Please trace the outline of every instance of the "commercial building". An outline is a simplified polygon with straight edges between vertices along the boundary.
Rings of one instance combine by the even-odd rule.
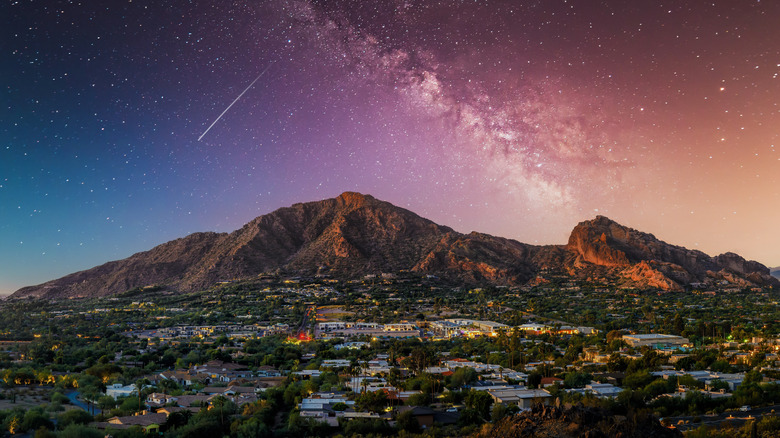
[[[664,334],[635,334],[631,335],[625,335],[621,338],[631,347],[635,347],[650,346],[657,349],[680,348],[688,348],[692,346],[689,340],[686,338],[679,336]]]

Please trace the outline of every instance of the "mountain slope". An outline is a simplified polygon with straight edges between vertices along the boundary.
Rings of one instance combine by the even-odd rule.
[[[479,233],[461,234],[389,203],[358,193],[346,192],[336,198],[293,205],[256,218],[232,233],[197,233],[161,245],[123,260],[111,262],[39,285],[19,289],[12,297],[30,296],[52,298],[108,295],[150,285],[163,285],[172,290],[184,292],[208,288],[221,281],[250,278],[266,272],[280,271],[298,275],[325,273],[338,277],[355,278],[371,273],[392,272],[405,269],[464,282],[509,285],[526,284],[544,270],[562,271],[575,278],[611,278],[618,286],[680,291],[692,283],[711,284],[724,281],[742,287],[780,284],[762,264],[745,260],[736,254],[728,253],[715,257],[660,241],[652,235],[627,228],[601,215],[574,228],[567,245],[537,246]]]
[[[697,250],[691,250],[663,242],[651,234],[641,232],[621,225],[603,216],[598,216],[594,219],[579,223],[571,233],[567,249],[575,255],[574,266],[579,269],[580,275],[594,271],[620,278],[625,286],[647,287],[679,291],[690,285],[705,285],[725,281],[737,287],[745,287],[780,284],[771,276],[768,268],[755,261],[748,261],[735,253],[726,253],[713,257]]]

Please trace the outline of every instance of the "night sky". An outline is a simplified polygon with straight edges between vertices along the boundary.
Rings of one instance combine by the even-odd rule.
[[[196,231],[233,231],[255,217],[294,203],[329,198],[348,190],[371,194],[462,232],[479,231],[537,244],[564,243],[575,224],[601,214],[664,240],[715,255],[730,250],[773,267],[780,264],[780,1],[753,1],[401,1],[48,1],[2,1],[0,144],[0,294],[130,255]]]

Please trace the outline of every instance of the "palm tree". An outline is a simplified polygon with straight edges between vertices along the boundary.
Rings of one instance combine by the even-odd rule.
[[[136,380],[135,385],[138,396],[138,404],[139,410],[142,410],[143,405],[142,402],[142,393],[144,386],[148,386],[151,382],[146,378],[143,378]]]
[[[356,376],[359,365],[359,364],[357,360],[358,359],[352,358],[348,367],[348,373],[350,377],[350,386],[353,391],[353,392],[357,393],[356,387],[352,384],[353,380],[352,379]]]
[[[82,388],[81,393],[85,401],[87,401],[90,412],[90,414],[94,415],[95,402],[98,397],[101,393],[98,388],[90,385],[86,387]]]

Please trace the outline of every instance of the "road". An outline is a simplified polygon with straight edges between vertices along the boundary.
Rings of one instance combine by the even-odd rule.
[[[313,326],[311,329],[311,333],[314,334],[316,327],[316,322],[317,306],[308,306],[306,311],[303,316],[301,323],[298,329],[297,337],[302,340],[305,339],[309,339],[309,325]]]
[[[78,396],[81,394],[77,391],[69,391],[64,394],[70,400],[71,404],[88,412],[90,412],[90,406],[85,402],[79,399]]]

